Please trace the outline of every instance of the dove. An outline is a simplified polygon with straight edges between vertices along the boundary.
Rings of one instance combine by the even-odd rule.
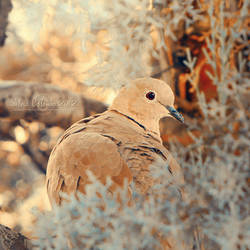
[[[112,194],[119,188],[123,188],[125,183],[127,183],[128,193],[131,194],[131,182],[138,193],[145,195],[149,194],[149,191],[154,184],[154,179],[150,173],[150,166],[160,160],[169,164],[168,170],[171,175],[182,176],[181,169],[177,162],[163,145],[160,135],[159,122],[161,118],[170,116],[183,123],[184,121],[182,116],[174,107],[174,95],[169,85],[163,81],[151,78],[139,78],[132,81],[122,88],[106,112],[82,119],[71,126],[64,133],[59,139],[52,151],[48,162],[46,178],[46,183],[49,199],[51,204],[61,204],[63,200],[61,193],[72,194],[76,195],[78,191],[85,194],[86,190],[86,185],[90,183],[87,173],[88,170],[94,175],[96,179],[106,185],[107,178],[111,179],[112,183],[107,190]]]

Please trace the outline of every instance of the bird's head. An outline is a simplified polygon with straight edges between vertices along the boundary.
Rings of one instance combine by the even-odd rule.
[[[174,107],[174,96],[173,92],[168,84],[163,81],[157,79],[149,78],[140,78],[129,82],[131,83],[122,88],[117,96],[114,100],[110,108],[112,110],[116,110],[119,112],[132,118],[136,121],[140,123],[148,129],[153,131],[159,133],[159,121],[161,118],[170,116],[176,119],[181,122],[185,122],[182,116]]]

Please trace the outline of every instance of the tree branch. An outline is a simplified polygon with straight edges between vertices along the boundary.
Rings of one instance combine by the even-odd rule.
[[[81,119],[94,113],[100,113],[106,110],[107,107],[101,102],[86,98],[82,95],[74,93],[68,90],[62,89],[56,86],[48,84],[31,83],[12,81],[0,81],[0,117],[7,117],[14,120],[24,119],[28,121],[39,121],[44,123],[48,126],[59,126],[63,128],[67,128],[73,123]]]
[[[32,245],[30,241],[24,236],[21,234],[14,231],[7,227],[0,224],[0,249],[7,250],[30,250],[32,249]]]
[[[8,23],[8,15],[11,9],[12,9],[12,5],[10,0],[0,0],[0,46],[4,46],[5,40],[7,36],[6,35],[6,30]]]

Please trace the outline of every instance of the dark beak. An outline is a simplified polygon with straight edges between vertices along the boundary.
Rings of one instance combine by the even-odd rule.
[[[166,106],[167,110],[169,111],[172,116],[182,123],[184,123],[184,119],[182,115],[174,108],[170,106]]]

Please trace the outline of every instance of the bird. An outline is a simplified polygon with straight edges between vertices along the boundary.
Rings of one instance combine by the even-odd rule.
[[[77,192],[86,193],[86,185],[91,183],[87,173],[89,171],[94,175],[96,179],[105,185],[108,177],[113,182],[107,190],[113,195],[119,188],[123,188],[126,182],[129,195],[133,192],[132,187],[137,192],[143,195],[148,195],[154,184],[154,180],[150,172],[150,166],[160,160],[169,164],[168,170],[171,175],[182,176],[181,167],[167,149],[163,145],[160,135],[159,122],[161,118],[171,116],[183,124],[184,120],[182,116],[174,107],[174,94],[169,85],[165,82],[161,80],[152,78],[139,78],[130,81],[128,84],[122,87],[107,111],[83,119],[75,123],[63,133],[52,150],[48,161],[46,177],[46,184],[48,196],[52,207],[56,204],[60,206],[63,200],[61,193],[72,194],[77,194]]]

